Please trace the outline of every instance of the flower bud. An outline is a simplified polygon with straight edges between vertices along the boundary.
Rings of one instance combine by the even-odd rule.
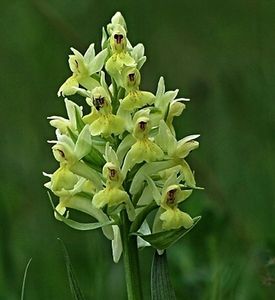
[[[109,34],[110,35],[111,35],[114,29],[117,25],[119,25],[125,29],[126,32],[127,26],[126,28],[126,23],[124,19],[124,18],[120,12],[116,12],[116,14],[112,17],[111,22],[111,23],[107,25],[107,30]]]
[[[174,154],[175,156],[180,158],[184,158],[193,150],[199,147],[199,142],[193,140],[200,136],[198,135],[190,135],[192,136],[188,136],[180,140],[177,144],[176,150],[175,150]]]

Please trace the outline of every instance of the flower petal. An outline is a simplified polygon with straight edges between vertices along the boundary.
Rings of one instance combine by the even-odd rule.
[[[76,93],[76,88],[80,87],[79,86],[78,80],[77,80],[75,75],[73,75],[67,79],[62,85],[59,89],[57,95],[59,96],[57,97],[68,95],[66,96],[73,95]]]
[[[154,200],[155,200],[158,205],[160,204],[161,195],[154,182],[148,175],[146,179],[147,179],[148,185],[149,187]]]
[[[94,59],[95,55],[94,43],[90,44],[90,45],[84,55],[84,59],[86,64],[89,65],[90,62]]]
[[[87,76],[83,76],[78,79],[79,83],[80,84],[88,90],[91,91],[95,88],[100,86],[100,83],[95,79],[91,77]]]
[[[103,50],[97,54],[89,64],[88,66],[89,74],[90,75],[91,75],[100,71],[101,71],[102,68],[105,62],[106,58],[108,54],[108,51],[109,50],[105,49]]]
[[[120,164],[122,163],[123,159],[128,151],[135,142],[137,140],[131,135],[133,134],[128,134],[121,142],[119,145],[117,150],[117,154]]]
[[[165,92],[165,87],[164,78],[161,76],[159,80],[157,88],[156,97],[158,98],[164,94]]]
[[[116,153],[109,144],[109,143],[106,144],[105,153],[105,159],[107,162],[111,162],[112,163],[118,167],[120,166],[118,158]]]
[[[85,125],[85,126],[80,133],[77,140],[75,147],[75,154],[78,160],[80,160],[81,159],[91,151],[91,147],[92,143],[91,136],[89,129],[89,125]]]
[[[175,137],[171,132],[164,120],[161,120],[159,124],[159,132],[157,136],[155,137],[155,141],[162,149],[166,154],[167,152],[169,156],[170,155],[176,150],[177,145],[177,141]]]

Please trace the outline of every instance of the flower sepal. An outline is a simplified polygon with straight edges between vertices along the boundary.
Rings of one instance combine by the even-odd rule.
[[[73,74],[62,84],[58,91],[58,96],[63,96],[74,95],[78,91],[79,85],[83,86],[85,88],[90,91],[94,88],[100,85],[99,81],[91,77],[94,73],[95,74],[101,70],[104,64],[108,54],[108,50],[104,49],[95,56],[94,44],[91,44],[88,48],[84,56],[77,50],[73,48],[70,50],[74,53],[71,55],[69,55],[69,60],[68,60],[70,68]]]

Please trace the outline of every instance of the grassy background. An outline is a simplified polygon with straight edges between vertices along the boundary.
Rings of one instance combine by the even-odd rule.
[[[193,216],[200,214],[204,217],[194,231],[169,250],[168,255],[173,282],[179,299],[258,299],[271,299],[275,292],[273,267],[266,264],[275,257],[275,155],[274,123],[275,119],[274,95],[275,47],[275,2],[271,0],[198,1],[115,1],[85,1],[61,0],[5,1],[1,0],[0,34],[1,98],[0,116],[1,135],[0,228],[0,299],[14,300],[19,298],[24,268],[29,258],[34,258],[27,278],[26,299],[71,299],[61,248],[56,238],[61,237],[67,245],[78,277],[87,299],[126,299],[122,264],[112,264],[110,245],[102,236],[100,231],[84,233],[74,231],[54,219],[43,185],[42,171],[53,171],[56,165],[46,141],[54,136],[54,130],[47,124],[46,116],[65,113],[63,103],[56,95],[56,91],[70,73],[67,63],[70,45],[82,51],[93,41],[99,45],[102,26],[107,24],[111,16],[119,9],[124,15],[128,25],[129,37],[133,44],[140,42],[144,43],[148,60],[142,71],[144,89],[155,91],[159,76],[164,75],[168,89],[180,88],[180,95],[192,99],[182,117],[177,119],[178,137],[193,133],[201,133],[201,147],[189,157],[189,161],[196,173],[198,184],[205,187],[205,191],[195,192],[188,203],[188,209]],[[147,249],[141,254],[145,299],[149,299],[149,278],[152,249]]]

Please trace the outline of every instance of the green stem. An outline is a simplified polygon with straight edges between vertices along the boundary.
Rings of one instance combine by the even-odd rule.
[[[146,217],[153,209],[157,208],[157,203],[156,205],[155,201],[153,201],[148,205],[137,215],[135,219],[131,225],[130,229],[130,233],[132,233],[138,231],[144,221]]]
[[[124,267],[126,283],[127,290],[128,300],[142,300],[142,293],[140,273],[138,252],[137,245],[137,240],[136,236],[129,236],[130,224],[127,214],[124,209],[121,213],[122,224],[121,229],[122,234],[123,252]]]
[[[113,95],[113,100],[112,105],[113,109],[113,113],[116,113],[119,106],[118,90],[117,84],[116,83],[114,79],[112,77],[112,81]]]

